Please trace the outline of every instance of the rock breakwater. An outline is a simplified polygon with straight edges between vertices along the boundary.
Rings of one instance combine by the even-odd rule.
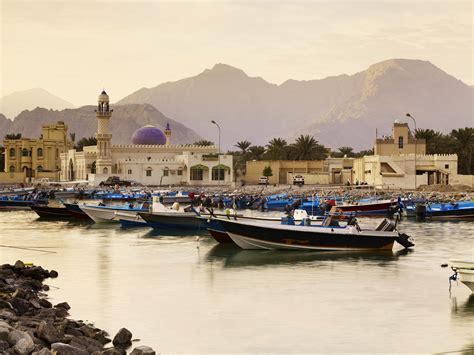
[[[108,354],[112,355],[126,354],[132,343],[132,333],[125,328],[120,329],[112,340],[107,332],[97,328],[80,320],[73,320],[68,317],[70,308],[67,302],[63,302],[53,305],[47,298],[48,285],[42,282],[46,279],[58,277],[58,273],[54,270],[48,271],[40,266],[26,265],[21,261],[17,261],[14,265],[6,264],[0,266],[0,354],[26,354],[41,355],[56,354],[61,355]],[[134,355],[149,355],[156,354],[154,350],[146,346],[138,346],[130,352]]]

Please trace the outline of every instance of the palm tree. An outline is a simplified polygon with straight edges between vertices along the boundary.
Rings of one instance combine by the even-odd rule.
[[[291,155],[293,159],[298,160],[324,160],[328,154],[328,150],[311,136],[309,135],[300,135],[296,140],[291,146]]]
[[[267,150],[266,153],[266,157],[271,160],[282,160],[287,159],[288,147],[287,141],[281,138],[272,138],[274,139],[270,140],[266,146]]]
[[[344,146],[339,148],[338,149],[340,153],[341,157],[353,157],[354,155],[353,148],[351,147]]]
[[[11,140],[21,139],[22,135],[21,133],[10,133],[5,135],[5,139],[13,139]]]
[[[205,139],[194,142],[194,145],[205,146],[213,146],[214,144],[214,142],[207,140],[203,140]]]
[[[472,159],[474,143],[474,128],[467,127],[465,128],[461,128],[457,130],[452,130],[451,135],[454,139],[456,146],[457,150],[459,154],[460,171],[470,175],[472,171]]]
[[[247,151],[251,145],[251,142],[244,140],[245,141],[240,141],[236,143],[235,147],[236,147],[242,150],[242,155],[244,155],[248,152]]]
[[[262,160],[265,152],[265,148],[262,146],[250,146],[247,153],[248,158],[252,160]]]

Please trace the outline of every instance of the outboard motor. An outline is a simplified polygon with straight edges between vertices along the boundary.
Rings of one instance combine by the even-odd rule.
[[[426,220],[427,211],[427,207],[426,204],[422,203],[418,203],[415,207],[415,211],[416,221],[421,222]]]
[[[413,247],[414,245],[413,240],[411,237],[404,233],[399,233],[399,235],[395,240],[404,247],[407,248]]]

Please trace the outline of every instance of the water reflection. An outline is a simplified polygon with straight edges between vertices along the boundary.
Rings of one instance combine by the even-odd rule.
[[[366,262],[376,263],[381,265],[394,262],[400,257],[413,252],[413,250],[383,251],[377,252],[364,252],[324,251],[311,251],[273,250],[243,250],[233,244],[217,244],[206,255],[206,261],[222,261],[224,267],[266,266],[271,265],[290,265],[294,266],[298,264],[310,263],[311,264],[328,261],[343,261],[347,263]]]
[[[459,318],[465,321],[474,322],[474,294],[471,294],[466,301],[459,303],[456,296],[452,298],[452,302],[451,313],[453,318]]]

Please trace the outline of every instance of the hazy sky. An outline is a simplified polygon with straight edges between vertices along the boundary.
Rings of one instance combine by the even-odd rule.
[[[350,74],[366,69],[369,65],[389,58],[412,58],[428,60],[447,72],[468,84],[473,85],[473,10],[471,2],[443,1],[439,2],[419,1],[279,1],[92,1],[82,0],[40,1],[0,0],[1,44],[1,59],[0,96],[34,87],[41,87],[77,105],[94,104],[97,95],[104,86],[114,102],[140,88],[195,75],[217,63],[225,63],[242,69],[251,76],[260,76],[270,82],[280,83],[290,78],[304,80],[322,78],[329,75]]]

